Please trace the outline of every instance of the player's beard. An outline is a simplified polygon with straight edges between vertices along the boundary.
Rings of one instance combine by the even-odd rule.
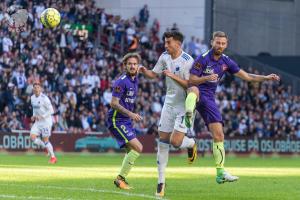
[[[134,72],[130,72],[133,70],[128,70],[127,73],[129,76],[134,77],[136,76],[138,71],[137,70]]]
[[[218,48],[213,48],[214,54],[218,56],[222,55],[224,51],[225,50],[223,50],[220,48],[216,49]]]

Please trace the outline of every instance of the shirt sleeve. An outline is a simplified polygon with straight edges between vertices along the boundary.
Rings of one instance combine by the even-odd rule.
[[[197,75],[197,76],[201,76],[203,71],[204,65],[204,59],[202,55],[198,56],[194,62],[190,71],[190,74]]]
[[[44,118],[45,118],[53,114],[54,114],[54,110],[49,98],[47,97],[45,97],[44,101],[44,105],[46,109],[46,112],[41,116]]]
[[[166,64],[167,65],[163,55],[165,54],[162,54],[159,58],[156,64],[152,70],[154,72],[157,74],[161,74],[163,70],[167,69],[166,68]]]
[[[118,79],[120,80],[115,81],[114,85],[113,86],[112,96],[115,97],[119,98],[123,95],[125,88],[125,86],[122,80]]]
[[[227,60],[226,62],[228,66],[228,70],[227,70],[230,74],[234,74],[238,72],[239,72],[240,68],[236,62],[229,58],[225,59]]]
[[[188,60],[189,61],[185,63],[184,74],[184,79],[187,80],[189,79],[190,75],[190,71],[192,68],[194,61],[194,59],[192,58]]]

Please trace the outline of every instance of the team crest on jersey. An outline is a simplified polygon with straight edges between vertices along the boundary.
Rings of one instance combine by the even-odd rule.
[[[228,67],[226,64],[222,64],[222,70],[225,71],[229,68]]]
[[[114,92],[119,93],[121,92],[121,87],[120,86],[116,86],[115,88],[114,86]]]
[[[201,69],[202,65],[200,62],[196,62],[194,65],[194,68],[197,69]]]

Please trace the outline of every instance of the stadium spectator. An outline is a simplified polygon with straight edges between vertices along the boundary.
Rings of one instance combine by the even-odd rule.
[[[156,18],[150,27],[139,27],[140,24],[149,22],[149,9],[143,19],[139,18],[123,19],[119,16],[113,16],[106,14],[104,9],[95,7],[89,0],[85,4],[69,1],[60,8],[62,18],[61,27],[53,30],[42,28],[38,16],[44,7],[60,5],[60,0],[50,6],[50,0],[44,0],[37,4],[33,1],[28,2],[26,7],[30,14],[30,19],[25,32],[18,34],[10,33],[3,21],[4,11],[10,1],[0,2],[0,22],[1,26],[0,33],[0,131],[8,131],[14,128],[21,128],[28,129],[30,125],[31,110],[30,105],[30,96],[32,92],[32,82],[35,77],[43,81],[44,89],[54,105],[57,118],[53,129],[73,133],[78,133],[84,130],[100,131],[105,132],[104,117],[111,99],[111,81],[122,71],[120,61],[122,51],[127,51],[135,34],[141,40],[137,48],[143,58],[143,65],[151,69],[164,49],[159,35],[160,23]],[[279,138],[288,136],[300,138],[300,95],[292,95],[291,88],[277,83],[250,84],[238,81],[228,76],[223,79],[223,84],[218,88],[217,101],[221,108],[226,126],[225,132],[228,136],[243,135],[250,136]],[[162,89],[165,82],[146,80],[141,75],[136,111],[142,115],[144,119],[137,127],[141,133],[156,131],[159,114],[164,98]],[[87,26],[91,24],[100,26],[100,35],[95,28],[89,31],[87,39],[82,40],[71,27],[75,28],[75,24]],[[205,134],[207,130],[202,119],[199,124],[195,124],[195,132]],[[195,56],[208,47],[201,47],[202,44],[198,38],[200,46]],[[111,31],[105,30],[109,26],[113,27]],[[253,69],[246,70],[255,73]],[[178,28],[175,23],[173,28]]]

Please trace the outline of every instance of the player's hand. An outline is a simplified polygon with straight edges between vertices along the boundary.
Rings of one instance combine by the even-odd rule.
[[[144,74],[147,70],[147,68],[143,66],[140,66],[138,70],[139,70],[139,72]]]
[[[266,76],[267,80],[278,81],[280,80],[280,77],[278,75],[274,74],[271,74]]]
[[[142,118],[139,114],[133,113],[132,112],[129,116],[130,118],[136,122],[138,122],[142,120]]]
[[[36,119],[35,120],[36,116],[32,116],[31,118],[31,122],[32,120],[34,122]]]
[[[206,80],[209,81],[217,81],[218,77],[218,74],[212,74],[208,76],[206,76]]]
[[[31,119],[33,121],[39,121],[43,118],[40,116],[32,116]]]
[[[167,69],[165,71],[164,69],[162,73],[164,73],[162,74],[168,77],[172,78],[172,77],[174,74],[170,71]]]

